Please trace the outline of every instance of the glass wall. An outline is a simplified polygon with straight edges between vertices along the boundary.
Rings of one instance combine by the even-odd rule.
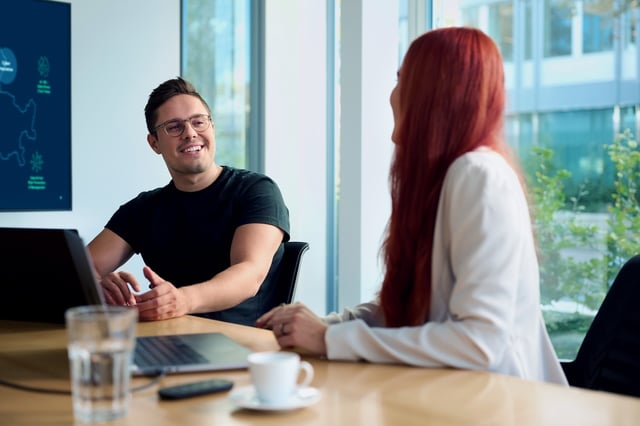
[[[624,231],[633,221],[640,208],[629,190],[636,187],[638,161],[627,161],[637,149],[635,142],[638,124],[636,111],[640,98],[637,67],[638,47],[635,42],[637,11],[626,8],[627,2],[597,0],[435,0],[433,26],[466,25],[480,28],[495,40],[503,55],[508,92],[506,136],[523,163],[532,195],[536,231],[540,250],[541,292],[544,316],[558,355],[565,359],[572,359],[595,313],[622,263],[640,250],[634,230]]]
[[[212,109],[212,114],[216,129],[217,152],[216,157],[219,164],[245,168],[249,165],[247,148],[250,122],[251,101],[250,92],[251,78],[250,65],[251,39],[250,0],[182,0],[182,76],[193,83]]]
[[[636,169],[640,169],[634,155],[640,97],[638,78],[637,11],[618,7],[629,3],[623,0],[399,0],[399,62],[411,39],[428,28],[451,25],[467,25],[480,28],[495,40],[503,55],[508,92],[506,130],[507,139],[521,158],[528,180],[540,253],[541,291],[544,316],[560,358],[573,358],[582,339],[611,282],[624,260],[640,251],[632,222],[640,213],[635,197]],[[217,133],[219,163],[247,167],[258,150],[260,141],[253,141],[251,111],[262,109],[255,95],[256,73],[251,71],[257,56],[251,41],[256,39],[252,10],[260,0],[183,0],[183,43],[182,74],[197,85],[212,107]],[[339,125],[340,82],[335,80],[335,126]],[[335,51],[340,52],[340,36],[336,29]],[[334,222],[326,232],[331,233],[340,227]],[[334,12],[339,16],[340,2],[336,0]],[[338,171],[333,185],[339,185],[340,176]]]

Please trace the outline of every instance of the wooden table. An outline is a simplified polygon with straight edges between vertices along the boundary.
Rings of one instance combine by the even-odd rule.
[[[361,363],[327,361],[306,357],[315,367],[313,386],[321,390],[322,396],[319,402],[309,407],[287,412],[262,412],[239,409],[224,394],[204,396],[178,401],[158,401],[156,386],[134,393],[128,417],[111,424],[140,426],[151,425],[283,425],[441,425],[640,425],[640,399],[528,381],[496,374],[446,369],[429,369]],[[69,389],[66,333],[63,326],[5,321],[0,321],[0,378],[23,384],[48,388]],[[70,396],[36,393],[0,386],[0,425],[74,425]],[[219,331],[254,350],[272,350],[278,348],[271,332],[237,325],[187,316],[175,320],[138,324],[138,335],[145,335]],[[179,384],[207,378],[222,377],[232,379],[237,387],[250,385],[247,370],[171,375],[162,379],[161,385]],[[133,386],[144,385],[148,378],[134,378]]]

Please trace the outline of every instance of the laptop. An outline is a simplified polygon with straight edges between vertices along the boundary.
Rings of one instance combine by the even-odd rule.
[[[0,256],[0,267],[3,272],[1,280],[3,293],[0,297],[0,320],[10,320],[64,323],[64,313],[72,306],[105,304],[102,288],[96,281],[86,246],[75,229],[21,228],[0,228],[0,249],[4,254]],[[161,336],[137,336],[131,374],[137,375],[246,369],[248,365],[247,356],[251,351],[220,332]]]
[[[244,369],[248,367],[247,357],[252,351],[221,333],[211,332],[213,333],[203,333],[157,336],[137,336],[132,369],[132,375],[148,375],[210,371]]]
[[[102,293],[96,284],[92,268],[88,260],[86,248],[75,229],[9,228],[0,228],[0,262],[2,293],[0,297],[0,319],[54,323],[64,323],[66,309],[74,306],[103,303]]]

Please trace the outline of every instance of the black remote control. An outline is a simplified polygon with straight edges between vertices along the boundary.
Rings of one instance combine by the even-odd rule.
[[[161,399],[168,399],[173,400],[226,391],[233,387],[233,382],[226,379],[211,379],[207,380],[161,388],[157,391]]]

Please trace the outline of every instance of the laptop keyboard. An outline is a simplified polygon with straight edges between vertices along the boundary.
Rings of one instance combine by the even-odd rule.
[[[143,337],[137,339],[134,359],[134,363],[139,366],[173,365],[201,363],[207,360],[204,357],[192,348],[184,343],[178,336],[155,336],[149,339]]]

